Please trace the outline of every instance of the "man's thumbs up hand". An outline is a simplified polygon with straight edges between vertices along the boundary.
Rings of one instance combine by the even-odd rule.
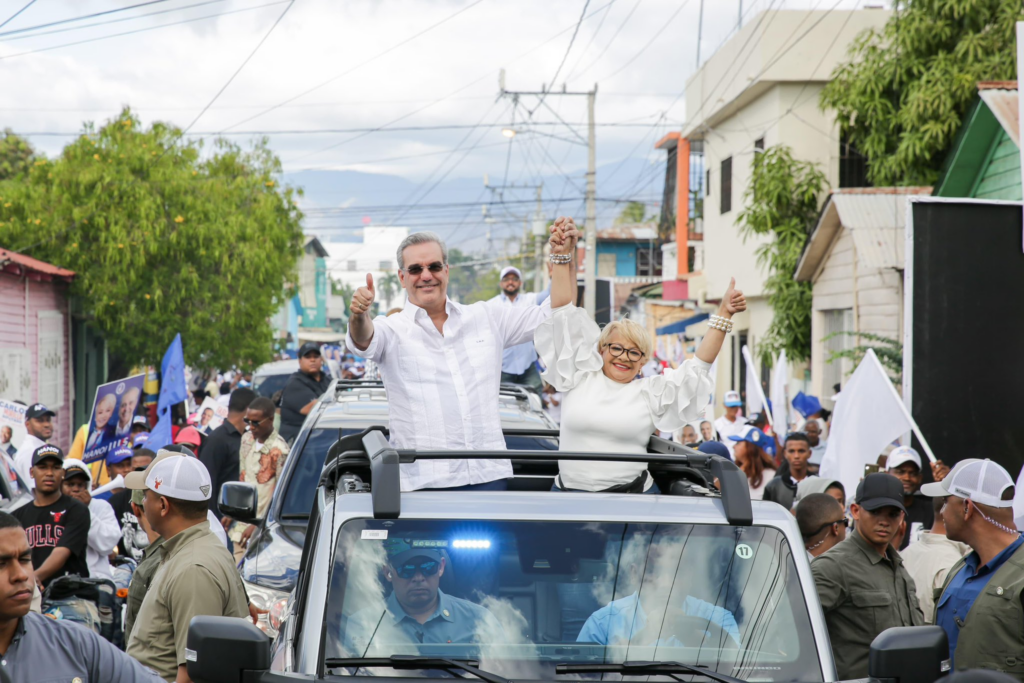
[[[358,288],[354,294],[350,306],[350,310],[353,315],[362,315],[367,313],[375,298],[375,293],[373,279],[371,274],[367,274],[366,279],[366,286]]]

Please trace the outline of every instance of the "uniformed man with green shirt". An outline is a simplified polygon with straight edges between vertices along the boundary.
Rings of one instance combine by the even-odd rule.
[[[959,462],[942,481],[925,485],[921,490],[924,495],[945,498],[941,513],[948,539],[968,544],[973,550],[950,569],[937,601],[935,623],[946,631],[949,643],[951,664],[955,670],[988,669],[1002,671],[1024,682],[1024,541],[1014,522],[1013,505],[1015,481],[1003,467],[989,460],[966,459]]]
[[[132,575],[127,597],[124,629],[127,634],[131,633],[135,618],[150,587],[163,558],[163,547],[164,539],[150,529],[144,518],[144,502],[145,492],[141,490],[132,490],[131,495],[131,505],[140,525],[146,532],[149,537],[149,544],[143,551],[143,558],[139,563]]]
[[[846,539],[815,559],[811,566],[821,604],[824,611],[839,679],[867,678],[870,644],[877,635],[890,627],[924,625],[913,581],[904,567],[899,553],[890,544],[905,516],[902,485],[896,477],[883,473],[867,475],[859,484],[851,511],[857,527]]]
[[[224,546],[211,531],[207,519],[207,504],[213,488],[206,466],[195,458],[178,456],[155,459],[146,472],[129,474],[125,479],[126,489],[145,490],[144,515],[151,528],[163,538],[163,559],[136,617],[128,642],[127,653],[155,671],[167,682],[190,682],[186,668],[186,646],[188,629],[192,617],[200,615],[247,617],[249,613],[243,585],[230,555]]]

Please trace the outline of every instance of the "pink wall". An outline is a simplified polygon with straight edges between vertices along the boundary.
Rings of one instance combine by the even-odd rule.
[[[64,315],[64,337],[63,344],[64,356],[63,389],[64,401],[62,406],[48,406],[56,412],[52,442],[66,450],[70,447],[73,439],[72,428],[72,416],[73,387],[71,383],[72,360],[66,291],[67,285],[60,280],[44,281],[33,279],[39,275],[30,270],[27,277],[0,271],[0,350],[29,348],[30,352],[31,387],[29,396],[9,396],[4,398],[20,400],[28,404],[36,402],[38,397],[38,311],[58,310]]]

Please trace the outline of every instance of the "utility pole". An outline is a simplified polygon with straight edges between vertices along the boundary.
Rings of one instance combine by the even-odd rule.
[[[585,284],[584,305],[586,312],[593,318],[595,314],[596,304],[596,271],[597,267],[596,244],[596,138],[595,111],[597,84],[589,92],[568,91],[564,85],[561,91],[555,90],[555,83],[549,90],[542,85],[541,91],[510,91],[505,89],[505,73],[502,68],[499,77],[500,97],[510,96],[516,101],[523,96],[535,96],[541,99],[558,96],[586,96],[588,104],[588,165],[586,191],[585,264],[584,280]],[[510,130],[511,135],[515,135],[516,131]],[[576,136],[582,139],[577,132]]]
[[[542,184],[536,188],[537,198],[536,210],[533,227],[535,268],[534,275],[534,291],[539,293],[543,288],[543,272],[544,268],[543,257],[543,251],[544,237],[546,232],[542,206],[542,192],[543,186]]]

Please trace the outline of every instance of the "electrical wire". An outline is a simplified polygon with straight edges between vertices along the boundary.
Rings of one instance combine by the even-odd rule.
[[[609,80],[626,69],[636,61],[662,34],[682,12],[688,4],[690,0],[684,0],[661,27],[635,55],[625,62],[622,66],[612,73],[598,80],[604,81]]]
[[[580,76],[588,71],[602,59],[637,9],[643,0],[637,0],[612,37],[594,60],[580,72]]]
[[[206,0],[203,2],[147,13],[79,26],[73,26],[52,30],[11,36],[6,38],[4,42],[22,40],[72,31],[80,30],[140,19],[169,13],[173,13],[214,4],[220,4],[227,0]],[[0,38],[8,35],[0,32]],[[15,31],[10,33],[19,33]]]
[[[585,0],[584,5],[566,50],[552,79],[548,90],[552,90],[556,87],[557,79],[570,53],[583,21],[587,17],[586,13],[591,0]],[[531,117],[533,113],[544,101],[546,93],[540,97],[540,100],[534,110],[529,112]]]
[[[50,22],[33,26],[10,30],[5,32],[0,32],[0,37],[2,37],[49,27],[79,21],[86,19],[127,11],[141,7],[164,3],[170,0],[149,0],[149,1],[123,7],[116,8],[65,19]]]
[[[34,4],[37,0],[30,0],[23,6],[12,15],[5,20],[0,24],[0,28],[8,24],[17,17]]]
[[[295,0],[291,0],[275,21],[248,55],[234,72],[208,103],[182,132],[183,134],[188,132],[209,109],[220,96],[231,84],[255,55],[285,17],[294,4]]]

